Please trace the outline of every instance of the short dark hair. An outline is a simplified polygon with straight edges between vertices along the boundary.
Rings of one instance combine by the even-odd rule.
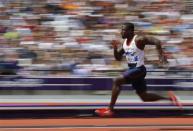
[[[127,29],[134,31],[134,24],[129,22],[125,23],[122,24],[126,26],[126,30]]]

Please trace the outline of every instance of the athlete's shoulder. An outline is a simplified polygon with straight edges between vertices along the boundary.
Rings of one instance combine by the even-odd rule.
[[[142,50],[144,49],[146,42],[147,41],[146,36],[142,35],[137,35],[135,40],[136,44],[137,47]]]
[[[135,41],[137,42],[135,43],[139,43],[143,45],[153,45],[159,42],[160,42],[160,40],[152,36],[144,35],[140,35],[138,36],[137,36]]]
[[[145,42],[147,40],[147,36],[143,35],[136,35],[136,37],[135,41],[138,42]]]

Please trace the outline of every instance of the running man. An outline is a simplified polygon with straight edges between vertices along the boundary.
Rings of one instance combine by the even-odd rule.
[[[118,47],[120,43],[116,41],[112,41],[112,45],[114,49],[114,56],[116,60],[120,61],[122,60],[122,56],[125,55],[128,63],[128,70],[127,70],[119,77],[115,79],[113,84],[111,100],[110,104],[108,108],[99,109],[95,110],[95,113],[100,116],[104,116],[108,117],[113,115],[114,106],[115,104],[121,89],[121,85],[131,83],[137,94],[141,99],[142,101],[146,102],[162,100],[169,100],[177,103],[177,99],[176,99],[174,94],[170,91],[169,93],[170,97],[164,97],[157,94],[149,93],[148,94],[145,79],[146,73],[146,69],[144,65],[144,51],[145,45],[154,45],[158,51],[159,55],[159,59],[162,64],[168,63],[167,62],[167,60],[163,53],[161,46],[161,42],[157,39],[153,37],[145,36],[138,35],[134,33],[134,24],[132,23],[126,23],[122,25],[121,35],[123,39],[125,39],[120,49],[118,49]]]

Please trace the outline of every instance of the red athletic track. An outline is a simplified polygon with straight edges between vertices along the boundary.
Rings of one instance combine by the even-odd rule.
[[[86,131],[84,130],[93,131],[124,131],[133,130],[131,131],[140,130],[171,130],[193,130],[193,118],[178,118],[180,117],[172,118],[141,118],[103,118],[90,117],[86,118],[74,118],[44,119],[4,119],[0,120],[0,131],[61,131],[65,130],[72,131]]]

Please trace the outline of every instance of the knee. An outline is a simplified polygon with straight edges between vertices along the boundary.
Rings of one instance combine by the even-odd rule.
[[[146,92],[137,92],[138,95],[142,101],[147,102],[149,101],[148,97]]]
[[[123,84],[124,84],[124,78],[117,78],[114,80],[114,84],[119,87]]]
[[[119,79],[116,78],[114,81],[114,83],[116,86],[120,86],[120,82]]]

